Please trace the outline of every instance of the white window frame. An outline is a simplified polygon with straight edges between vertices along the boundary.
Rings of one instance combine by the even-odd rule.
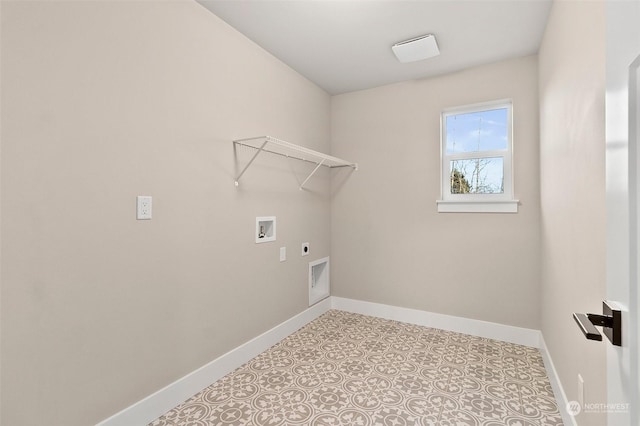
[[[441,188],[441,199],[437,201],[438,212],[466,212],[489,213],[517,213],[519,201],[514,198],[513,179],[513,105],[510,99],[501,100],[450,108],[445,109],[441,114],[441,133],[440,138],[441,160],[440,164]],[[503,150],[496,150],[447,154],[447,139],[446,118],[449,116],[476,112],[506,108],[508,112],[507,123],[507,148]],[[504,175],[504,192],[499,194],[451,194],[450,161],[465,159],[486,158],[500,157],[503,159]]]

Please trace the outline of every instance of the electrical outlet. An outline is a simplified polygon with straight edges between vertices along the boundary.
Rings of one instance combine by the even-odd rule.
[[[152,219],[152,196],[137,196],[137,212],[136,212],[138,220],[148,220]]]
[[[303,256],[307,256],[309,254],[310,250],[310,246],[308,242],[304,242],[306,243],[302,243],[301,251],[301,255]]]
[[[584,407],[584,380],[580,374],[578,374],[578,402],[581,408]]]

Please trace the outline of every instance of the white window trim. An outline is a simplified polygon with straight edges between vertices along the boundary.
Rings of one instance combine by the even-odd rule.
[[[513,182],[513,104],[509,98],[500,100],[444,109],[440,117],[441,123],[440,147],[441,153],[440,169],[441,183],[441,199],[436,201],[438,212],[446,213],[453,212],[496,213],[518,213],[519,200],[514,199]],[[504,168],[504,194],[450,194],[450,167],[449,162],[452,160],[468,158],[478,158],[478,153],[472,152],[446,155],[446,116],[454,114],[462,114],[506,107],[508,111],[508,126],[507,133],[509,137],[507,150],[483,151],[481,157],[502,157]]]
[[[517,213],[518,211],[519,200],[497,201],[453,201],[437,200],[438,212],[446,213]]]

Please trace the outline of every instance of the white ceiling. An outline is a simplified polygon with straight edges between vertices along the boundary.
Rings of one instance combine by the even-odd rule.
[[[423,78],[456,71],[473,66],[537,53],[551,5],[551,0],[253,0],[196,0],[205,7],[262,47],[331,94],[343,93],[401,81]],[[429,33],[435,34],[441,52],[440,56],[422,61],[403,64],[397,61],[390,48],[394,43]]]

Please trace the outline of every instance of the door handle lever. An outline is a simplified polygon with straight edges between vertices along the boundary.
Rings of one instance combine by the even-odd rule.
[[[602,341],[602,336],[590,320],[587,314],[579,313],[573,313],[573,317],[576,322],[584,335],[589,340]]]
[[[599,326],[603,327],[603,332],[614,346],[621,346],[621,310],[614,308],[612,303],[607,301],[603,301],[603,315],[593,314],[573,313],[573,317],[584,335],[587,339],[601,341],[602,336],[595,326]]]

